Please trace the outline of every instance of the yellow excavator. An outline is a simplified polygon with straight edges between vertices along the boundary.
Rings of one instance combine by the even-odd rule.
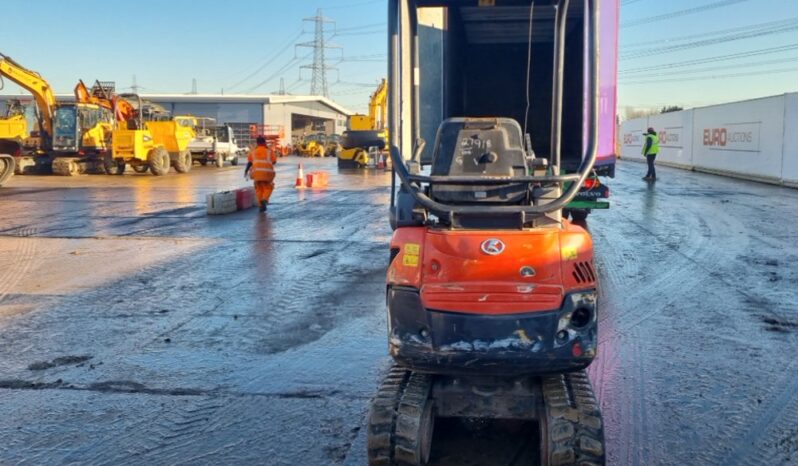
[[[53,173],[66,176],[71,176],[88,172],[108,173],[108,162],[111,146],[111,136],[115,123],[113,104],[113,88],[107,88],[98,81],[90,92],[80,79],[74,90],[75,103],[62,103],[57,105],[54,116],[52,148],[50,152]]]
[[[8,147],[9,144],[1,142],[5,140],[21,140],[26,136],[27,132],[26,109],[19,101],[8,101],[6,115],[0,119],[0,146],[0,186],[14,174],[16,163],[13,154],[14,147]],[[5,149],[9,153],[3,153]],[[3,146],[7,146],[4,150]]]
[[[36,105],[36,128],[30,127],[24,108],[17,102],[9,105],[7,113],[4,117],[0,117],[0,154],[5,154],[3,168],[5,173],[11,164],[8,160],[9,155],[15,160],[14,164],[18,173],[25,171],[27,167],[34,168],[38,165],[49,169],[49,160],[46,155],[51,148],[54,112],[56,107],[55,96],[49,83],[39,74],[20,65],[7,56],[0,54],[0,81],[4,78],[12,81],[32,94]],[[11,175],[0,173],[0,179],[6,178]],[[37,161],[44,162],[37,165]]]
[[[340,142],[342,149],[338,154],[338,168],[354,168],[366,166],[369,162],[369,149],[373,148],[378,151],[382,151],[386,146],[388,138],[387,123],[387,99],[388,89],[387,82],[384,78],[369,99],[369,115],[356,114],[349,117],[347,121],[347,129],[344,133]]]
[[[17,173],[52,173],[69,176],[92,171],[105,171],[104,163],[110,150],[111,136],[114,125],[114,115],[112,106],[103,104],[101,100],[87,95],[88,91],[81,81],[75,89],[75,103],[57,103],[52,87],[39,73],[26,68],[7,56],[0,54],[0,78],[7,78],[32,94],[36,105],[35,125],[30,125],[23,112],[14,109],[0,121],[0,152],[14,156]]]

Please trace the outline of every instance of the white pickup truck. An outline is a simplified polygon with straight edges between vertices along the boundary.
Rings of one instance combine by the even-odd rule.
[[[202,166],[206,165],[210,162],[215,163],[217,167],[223,167],[225,162],[229,160],[233,166],[238,164],[238,155],[239,149],[235,142],[234,133],[231,127],[227,125],[216,126],[206,125],[204,121],[199,121],[196,129],[196,138],[189,143],[188,148],[191,153],[193,161],[198,161]]]

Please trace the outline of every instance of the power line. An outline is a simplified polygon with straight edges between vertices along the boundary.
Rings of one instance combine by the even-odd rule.
[[[644,50],[630,52],[626,54],[621,54],[621,59],[631,59],[640,58],[686,50],[715,44],[724,43],[765,36],[798,30],[798,21],[780,27],[728,34],[725,36],[689,42],[683,44],[651,48]]]
[[[744,2],[749,0],[723,0],[712,3],[696,7],[689,8],[668,13],[648,17],[630,21],[621,24],[622,28],[637,26],[670,19],[724,7]]]
[[[289,48],[293,45],[295,41],[301,37],[304,33],[300,28],[300,31],[293,37],[282,47],[266,61],[254,71],[233,85],[226,89],[230,90],[234,89],[250,79],[262,71],[267,67],[273,63],[278,58]]]
[[[779,53],[798,49],[798,43],[761,49],[724,55],[662,64],[628,69],[619,71],[620,74],[626,74],[635,73],[680,67],[684,67],[709,63],[769,54]]]
[[[358,32],[353,32],[336,34],[332,37],[347,36],[354,36],[371,35],[375,35],[379,34],[381,35],[385,35],[387,31],[383,29],[383,30],[364,31]]]
[[[766,74],[771,74],[793,72],[798,72],[798,67],[793,68],[789,68],[769,70],[764,70],[752,72],[727,74],[721,75],[713,75],[696,77],[678,78],[672,78],[656,80],[632,81],[622,83],[625,85],[634,85],[655,84],[671,82],[696,81],[712,79],[712,80],[732,78],[754,76]]]
[[[665,72],[660,72],[656,73],[621,77],[621,80],[626,79],[638,79],[685,75],[715,71],[733,69],[747,68],[771,65],[775,65],[794,62],[798,61],[798,57],[792,57],[788,58],[782,58],[764,61],[728,65],[713,67],[688,70]]]
[[[385,3],[385,0],[369,0],[347,4],[343,5],[331,6],[324,7],[328,10],[335,9],[343,9],[363,6],[380,3]]]
[[[372,29],[377,27],[381,27],[383,28],[387,27],[387,23],[383,22],[375,23],[347,27],[343,28],[335,28],[333,32],[334,34],[342,32],[365,29]]]
[[[312,53],[312,52],[300,57],[295,57],[278,70],[274,72],[268,77],[256,85],[248,89],[247,92],[252,92],[270,82],[277,77],[282,75],[290,68],[301,61],[309,57]]]
[[[646,48],[651,44],[665,44],[707,37],[744,31],[750,31],[754,29],[766,29],[797,23],[798,17],[788,19],[768,22],[725,29],[709,32],[673,37],[649,40],[645,41],[635,41],[634,45],[622,47],[625,50]]]

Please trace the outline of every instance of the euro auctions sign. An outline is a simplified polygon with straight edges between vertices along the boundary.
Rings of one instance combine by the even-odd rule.
[[[671,148],[682,149],[682,127],[673,127],[671,128],[664,128],[658,132],[658,136],[660,143],[660,147],[667,148]]]
[[[761,122],[755,122],[751,123],[739,123],[719,125],[717,128],[705,128],[703,131],[703,145],[710,150],[746,152],[760,152],[760,134]]]
[[[642,131],[635,131],[631,132],[627,132],[623,134],[623,145],[628,146],[642,146],[642,141],[643,137],[642,135]]]

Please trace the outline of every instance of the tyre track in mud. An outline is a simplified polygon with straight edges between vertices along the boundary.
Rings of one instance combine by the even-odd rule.
[[[3,271],[0,271],[0,304],[1,306],[15,286],[23,279],[34,265],[41,263],[41,258],[37,259],[37,254],[38,248],[35,238],[31,238],[36,235],[37,230],[34,228],[23,228],[14,236],[20,238],[15,240],[20,243],[20,247],[14,250],[7,266],[3,266]]]
[[[749,429],[733,443],[734,447],[723,458],[719,464],[736,465],[760,465],[789,464],[793,462],[798,462],[798,377],[794,376],[794,370],[798,368],[798,364],[792,363],[785,369],[785,373],[793,375],[785,377],[784,388],[771,398],[760,411],[753,421],[748,419]]]
[[[185,455],[192,450],[194,444],[205,441],[220,429],[235,430],[236,423],[257,414],[265,418],[269,417],[269,403],[261,401],[256,403],[244,401],[248,396],[231,397],[223,394],[215,397],[201,398],[194,397],[182,403],[165,404],[156,419],[146,418],[132,424],[127,420],[119,418],[119,428],[111,429],[114,433],[84,449],[84,453],[89,453],[88,461],[108,464],[143,460],[162,461],[166,458],[175,463],[190,462]],[[267,353],[288,349],[291,345],[281,345],[273,340],[285,331],[279,329],[279,324],[289,317],[294,318],[305,314],[313,302],[319,302],[319,289],[341,293],[337,287],[351,279],[363,278],[364,271],[350,265],[344,268],[341,275],[320,286],[317,281],[306,276],[330,276],[337,257],[356,245],[352,243],[340,243],[338,248],[310,258],[313,262],[311,267],[302,268],[302,273],[293,273],[283,278],[292,282],[288,290],[267,306],[279,312],[270,313],[264,320],[269,325],[259,326],[243,335],[243,345],[269,345]],[[132,350],[144,350],[161,341],[163,335],[174,335],[191,321],[214,313],[218,306],[203,313],[188,316],[145,344],[117,345],[104,354],[97,355],[96,360],[110,359],[116,354],[124,354]],[[208,452],[205,447],[195,449],[209,456],[234,458],[238,439],[219,446],[219,450]],[[110,439],[126,446],[125,451],[109,459],[107,444]],[[343,305],[337,311],[346,316],[357,316],[362,310]],[[384,274],[384,265],[380,265],[381,269],[375,273],[381,282]],[[192,261],[186,261],[185,269],[193,268]],[[379,247],[371,251],[381,253],[383,248]],[[349,286],[343,293],[352,291]],[[367,269],[366,276],[372,272]],[[302,343],[313,341],[306,339]]]
[[[652,352],[639,346],[640,338],[650,347],[662,349],[668,332],[657,330],[658,323],[682,314],[685,297],[699,295],[711,288],[715,296],[731,293],[733,303],[730,308],[704,308],[698,317],[703,328],[710,329],[720,319],[728,318],[728,311],[735,310],[731,315],[743,320],[731,327],[758,325],[758,314],[772,315],[789,323],[773,306],[761,305],[758,313],[745,310],[746,303],[765,303],[755,290],[742,289],[732,281],[734,267],[753,245],[772,244],[773,238],[761,238],[737,217],[729,214],[721,203],[719,208],[699,207],[691,217],[689,211],[681,216],[689,230],[686,238],[675,241],[664,238],[656,230],[642,225],[630,214],[623,211],[613,211],[623,222],[641,229],[648,238],[665,247],[655,248],[658,269],[666,269],[664,277],[639,286],[644,277],[634,243],[636,236],[621,236],[596,234],[597,227],[593,227],[601,267],[611,289],[604,294],[610,298],[602,306],[604,318],[600,320],[601,344],[598,366],[591,368],[608,425],[608,452],[622,464],[751,464],[748,454],[771,441],[771,430],[791,433],[787,426],[794,416],[784,414],[783,407],[792,405],[796,396],[795,379],[790,375],[795,363],[769,374],[770,383],[760,389],[761,400],[747,403],[729,395],[734,392],[734,382],[723,380],[727,388],[716,388],[709,381],[712,376],[702,375],[700,388],[710,399],[693,403],[699,412],[718,403],[731,410],[723,414],[723,429],[696,429],[692,439],[679,448],[668,450],[661,440],[673,440],[674,419],[661,403],[674,403],[678,398],[668,392],[668,377],[658,373],[654,382],[640,363]],[[766,342],[732,337],[733,333],[719,336],[740,348],[767,348]],[[621,363],[633,367],[616,369],[617,356],[610,353],[621,347],[639,355]],[[634,404],[633,422],[617,425],[619,413],[630,403]],[[692,209],[696,207],[666,192],[664,198]],[[768,250],[754,249],[755,257],[767,256]],[[771,448],[763,458],[781,458]],[[796,337],[793,333],[786,336],[794,347]],[[783,240],[778,246],[784,250],[791,250]],[[623,380],[618,380],[618,372],[630,375]],[[702,277],[693,283],[684,277]],[[650,384],[656,390],[650,393],[645,384]],[[746,385],[752,386],[753,380],[745,380]],[[628,433],[615,435],[618,429]],[[727,370],[725,377],[734,378]],[[690,373],[681,369],[683,377]]]

